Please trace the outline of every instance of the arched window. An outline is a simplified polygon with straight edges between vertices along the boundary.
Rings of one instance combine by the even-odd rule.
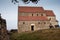
[[[33,17],[33,14],[32,15]]]
[[[40,24],[40,22],[37,23]]]
[[[46,24],[46,22],[43,23]]]
[[[38,17],[38,14],[37,15]]]
[[[40,15],[43,16],[43,14]]]

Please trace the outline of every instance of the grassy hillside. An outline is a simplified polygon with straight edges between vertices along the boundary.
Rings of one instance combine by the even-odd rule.
[[[17,34],[19,33],[11,33],[10,38],[12,40],[60,40],[60,29],[44,29],[46,30],[41,30],[33,32],[28,32]]]

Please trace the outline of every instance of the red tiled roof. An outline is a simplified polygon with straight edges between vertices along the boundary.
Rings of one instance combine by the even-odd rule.
[[[55,15],[52,10],[45,10],[46,15],[49,16],[55,16]]]
[[[44,11],[43,7],[25,7],[27,6],[23,7],[19,6],[18,8],[18,12],[28,12],[32,13],[39,12],[44,12]]]
[[[55,16],[55,15],[52,10],[44,10],[43,7],[28,7],[26,6],[22,7],[24,6],[19,6],[18,8],[18,12],[22,12],[31,13],[42,12],[42,13],[45,12],[47,16]]]
[[[44,21],[48,20],[46,16],[19,16],[18,19],[20,21]]]

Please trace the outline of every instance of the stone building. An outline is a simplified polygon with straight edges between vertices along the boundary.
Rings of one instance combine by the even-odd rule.
[[[24,6],[26,7],[20,6],[18,8],[18,33],[22,32],[31,31],[39,30],[44,29],[54,28],[58,26],[58,20],[57,22],[56,17],[53,11],[51,10],[44,10],[44,8],[42,7],[30,7]]]
[[[6,20],[1,17],[1,13],[0,15],[0,40],[8,40],[7,30],[6,25]]]

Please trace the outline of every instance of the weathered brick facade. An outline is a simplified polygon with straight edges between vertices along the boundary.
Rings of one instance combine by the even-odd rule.
[[[6,24],[6,20],[1,17],[1,13],[0,15],[0,40],[8,40],[9,36],[8,38],[7,31]]]
[[[18,32],[21,33],[19,32],[32,31],[44,29],[48,29],[52,27],[55,28],[56,26],[57,24],[58,26],[58,20],[57,22],[56,17],[52,10],[44,10],[43,7],[18,7]]]

